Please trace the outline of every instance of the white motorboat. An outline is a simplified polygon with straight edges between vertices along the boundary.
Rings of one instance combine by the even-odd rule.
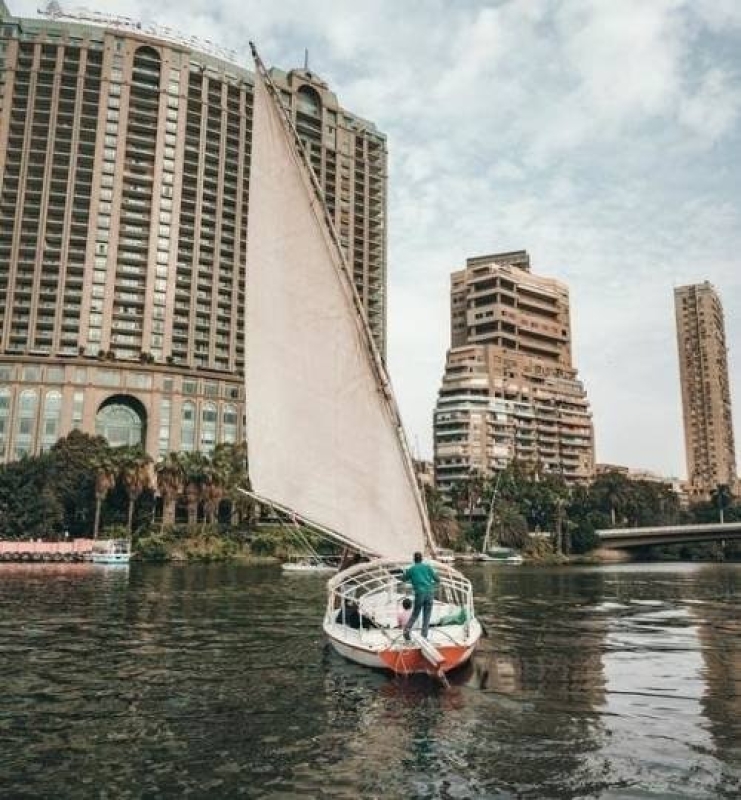
[[[92,549],[89,556],[89,560],[93,563],[99,564],[124,565],[129,563],[131,556],[131,539],[116,539],[98,540],[93,542]]]
[[[331,577],[323,629],[337,652],[357,663],[402,673],[421,672],[442,674],[469,659],[482,633],[475,616],[471,586],[467,579],[448,564],[434,564],[440,579],[427,640],[414,628],[407,642],[397,622],[397,611],[404,589],[399,578],[415,552],[437,552],[390,383],[318,183],[280,96],[253,47],[256,62],[247,250],[246,373],[247,411],[246,420],[251,496],[293,520],[369,559]]]
[[[524,560],[521,554],[512,548],[500,547],[490,547],[484,551],[476,555],[476,561],[481,562],[488,562],[512,565],[521,565]]]
[[[452,549],[442,548],[437,548],[434,555],[435,560],[441,563],[446,564],[453,564],[456,558],[456,554]]]

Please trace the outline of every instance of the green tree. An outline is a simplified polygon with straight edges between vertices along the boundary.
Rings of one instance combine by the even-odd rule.
[[[234,525],[237,514],[244,512],[246,516],[251,513],[253,501],[241,492],[240,488],[248,488],[249,483],[247,469],[247,447],[245,442],[240,443],[222,443],[216,446],[211,460],[215,466],[220,477],[224,488],[224,495],[230,502],[230,522]]]
[[[445,503],[445,498],[439,490],[429,485],[423,485],[424,497],[431,529],[437,543],[444,547],[452,547],[458,542],[460,534],[460,527],[456,519],[455,510]]]
[[[54,466],[52,455],[45,454],[37,457],[24,457],[17,461],[4,465],[0,465],[0,538],[17,540],[29,538],[49,538],[57,535],[61,532],[64,518],[62,505],[53,490],[50,479]]]
[[[185,494],[188,511],[188,524],[192,526],[197,523],[199,505],[202,499],[201,487],[206,480],[206,472],[209,465],[209,460],[202,452],[187,453],[184,458],[185,480]]]
[[[93,528],[93,538],[97,539],[99,531],[102,505],[109,493],[115,486],[118,466],[112,454],[104,451],[99,454],[91,465],[94,476],[95,508],[95,512]]]
[[[110,456],[112,451],[105,438],[98,436],[91,436],[74,429],[68,436],[59,439],[50,450],[51,458],[49,476],[51,490],[61,503],[63,510],[63,527],[73,535],[89,535],[93,532],[96,501],[94,464],[103,457]]]
[[[526,519],[520,512],[516,504],[508,500],[501,500],[496,503],[493,516],[493,529],[496,535],[496,542],[501,546],[521,549],[525,547],[528,541],[528,528]]]
[[[628,477],[614,470],[610,470],[597,476],[591,487],[592,493],[600,508],[608,512],[610,516],[611,524],[613,528],[617,526],[618,513],[624,510],[632,493],[631,481]]]
[[[119,448],[116,453],[118,464],[118,476],[128,500],[127,525],[129,532],[133,532],[133,525],[134,509],[136,502],[144,491],[152,486],[152,475],[151,471],[152,459],[140,446]]]
[[[727,484],[718,484],[711,493],[711,499],[718,511],[718,519],[722,525],[725,521],[725,511],[731,506],[733,499],[730,488]]]
[[[177,500],[184,491],[186,476],[186,465],[184,454],[172,452],[166,455],[155,467],[156,483],[157,489],[162,498],[162,516],[161,531],[167,525],[172,525],[175,521],[175,513]]]
[[[477,470],[471,469],[465,479],[456,482],[451,489],[451,501],[459,519],[465,514],[468,520],[469,525],[473,523],[474,514],[476,510],[480,508],[483,500],[486,483],[483,475]]]

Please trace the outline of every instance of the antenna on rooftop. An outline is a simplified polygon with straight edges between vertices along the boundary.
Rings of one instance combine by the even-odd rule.
[[[308,48],[305,48],[304,70],[308,72],[309,70],[309,53]]]

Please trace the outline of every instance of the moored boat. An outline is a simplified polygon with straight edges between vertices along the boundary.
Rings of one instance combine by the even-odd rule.
[[[131,539],[119,538],[118,539],[98,540],[93,542],[92,549],[89,556],[89,560],[93,563],[100,564],[124,565],[129,563],[131,556]]]
[[[281,564],[281,568],[284,572],[301,574],[322,573],[337,572],[337,565],[330,562],[316,555],[295,555],[288,558],[289,559]]]
[[[522,564],[524,560],[521,554],[517,551],[511,548],[494,546],[488,548],[484,551],[476,555],[476,560],[480,562],[489,562],[513,565],[518,565]]]

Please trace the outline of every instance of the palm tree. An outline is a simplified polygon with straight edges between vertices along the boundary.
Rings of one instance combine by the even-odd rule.
[[[202,498],[201,488],[206,478],[206,470],[210,460],[201,452],[186,453],[184,460],[185,482],[185,492],[188,510],[188,524],[192,526],[197,523],[198,511],[199,505]]]
[[[433,486],[424,485],[424,497],[431,528],[436,540],[441,546],[448,547],[452,546],[458,538],[460,530],[456,518],[454,509],[447,505],[441,492]]]
[[[631,486],[628,478],[616,471],[609,471],[597,477],[593,485],[593,488],[609,510],[612,527],[616,527],[617,521],[617,511],[622,509],[629,499]]]
[[[137,500],[144,490],[153,484],[151,470],[152,458],[139,447],[125,447],[120,450],[119,477],[128,498],[127,528],[132,532],[134,507]]]
[[[240,443],[222,443],[216,446],[211,460],[217,471],[224,490],[224,496],[230,498],[232,525],[237,509],[245,505],[239,501],[247,499],[245,495],[238,490],[242,488],[248,488],[249,483],[247,469],[247,447],[245,442]]]
[[[168,453],[155,467],[157,489],[162,497],[163,502],[162,517],[162,530],[166,524],[173,524],[175,519],[175,509],[177,500],[184,490],[186,475],[183,453]]]
[[[485,487],[485,481],[482,473],[472,467],[465,478],[453,484],[451,488],[451,500],[460,519],[464,513],[467,515],[469,524],[473,522],[474,510],[480,505],[484,495]]]
[[[226,485],[229,475],[225,462],[213,459],[204,466],[203,477],[200,486],[200,495],[204,505],[204,527],[207,522],[211,524],[215,522],[219,505],[226,493]]]
[[[527,544],[528,538],[527,522],[518,509],[516,505],[509,501],[501,500],[496,503],[497,533],[496,544],[506,547],[521,549]]]
[[[116,481],[117,466],[113,458],[107,454],[101,454],[95,461],[93,466],[94,472],[95,510],[93,533],[93,538],[97,539],[99,531],[102,505],[110,491],[114,488]]]

